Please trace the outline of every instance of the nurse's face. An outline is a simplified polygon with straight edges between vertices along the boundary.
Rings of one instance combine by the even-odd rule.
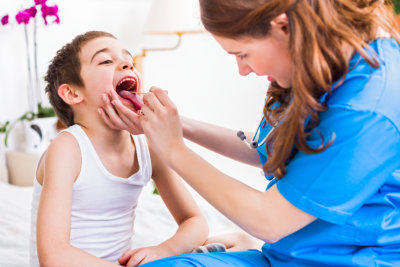
[[[291,78],[292,62],[289,51],[289,33],[288,28],[289,26],[286,14],[282,14],[271,21],[271,28],[269,33],[266,37],[260,38],[254,38],[246,37],[238,39],[234,39],[213,35],[216,40],[227,53],[235,55],[237,62],[240,75],[246,76],[251,73],[261,76],[268,76],[268,80],[271,82],[275,81],[282,87],[287,88],[291,87]]]

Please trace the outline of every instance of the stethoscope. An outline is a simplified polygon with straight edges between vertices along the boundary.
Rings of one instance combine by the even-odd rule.
[[[255,149],[265,144],[266,140],[271,132],[272,132],[272,130],[260,141],[262,142],[257,142],[259,141],[260,129],[265,126],[264,125],[263,121],[265,119],[262,117],[255,132],[252,137],[251,142],[248,142],[245,135],[243,131],[239,131],[237,132],[237,136],[243,141],[245,142],[250,149]]]

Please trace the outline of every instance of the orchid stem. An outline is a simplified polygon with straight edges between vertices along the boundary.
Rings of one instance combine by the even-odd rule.
[[[34,31],[33,35],[34,49],[34,62],[35,74],[34,72],[35,77],[35,81],[34,100],[33,98],[34,104],[34,110],[33,108],[34,113],[38,113],[38,105],[41,101],[41,95],[39,82],[37,53],[37,25],[36,16],[34,19]]]
[[[28,102],[30,110],[33,110],[33,97],[32,82],[32,78],[31,65],[30,58],[29,43],[27,26],[25,23],[24,27],[25,39],[26,43],[27,55],[28,75],[28,84],[27,88]]]

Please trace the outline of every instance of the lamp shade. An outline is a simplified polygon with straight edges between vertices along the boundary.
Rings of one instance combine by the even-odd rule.
[[[200,13],[198,0],[152,0],[152,4],[144,27],[144,33],[151,34],[171,34],[194,33],[203,32],[204,30],[200,21]]]

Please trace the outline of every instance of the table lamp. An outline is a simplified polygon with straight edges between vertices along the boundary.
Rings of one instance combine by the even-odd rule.
[[[186,34],[201,33],[205,31],[201,24],[200,19],[200,13],[198,0],[153,0],[145,23],[144,30],[144,34],[161,35],[177,35],[177,41],[175,45],[170,47],[144,48],[142,49],[142,53],[134,56],[135,65],[139,72],[143,72],[142,61],[147,52],[156,51],[170,51],[178,48],[181,43],[182,34]]]

